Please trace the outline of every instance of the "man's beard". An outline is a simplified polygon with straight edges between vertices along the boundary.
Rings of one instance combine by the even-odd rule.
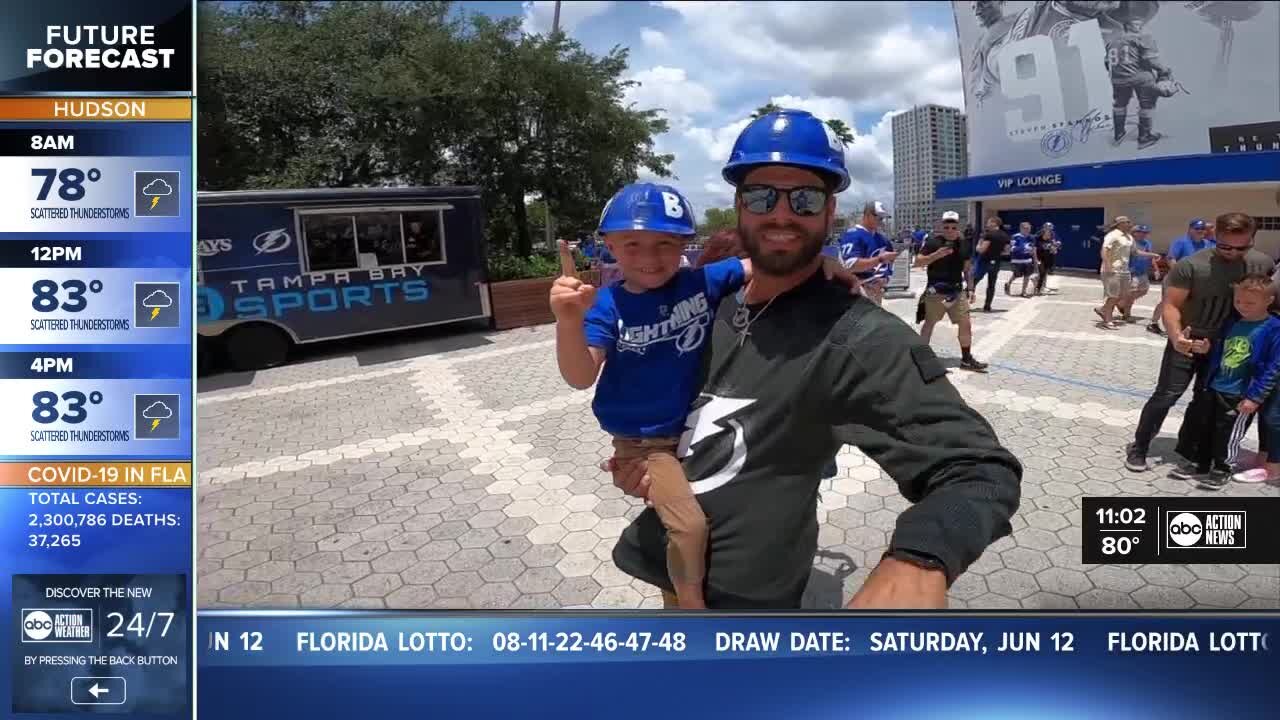
[[[753,271],[773,276],[785,276],[805,268],[820,254],[827,237],[827,229],[812,234],[799,225],[770,223],[759,227],[753,233],[739,223],[738,230],[744,246],[752,262]],[[797,251],[777,252],[765,253],[757,236],[776,229],[784,229],[796,232],[801,238],[801,245]]]

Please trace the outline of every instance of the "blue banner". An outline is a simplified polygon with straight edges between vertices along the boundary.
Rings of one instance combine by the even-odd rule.
[[[380,612],[216,612],[199,613],[199,714],[205,718],[332,717],[563,717],[904,718],[1275,718],[1280,710],[1280,690],[1275,681],[1280,615],[1028,615],[962,614],[899,616],[769,614],[753,616],[472,615]]]

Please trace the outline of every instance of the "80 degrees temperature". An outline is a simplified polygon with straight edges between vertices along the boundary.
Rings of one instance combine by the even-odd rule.
[[[1108,535],[1102,539],[1101,547],[1103,555],[1116,555],[1125,556],[1130,554],[1139,543],[1141,538],[1137,535]]]

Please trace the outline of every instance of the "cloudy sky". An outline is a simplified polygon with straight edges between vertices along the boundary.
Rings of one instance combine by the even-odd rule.
[[[892,201],[891,115],[915,104],[933,102],[963,107],[961,73],[950,2],[651,2],[565,1],[561,13],[561,27],[595,53],[620,45],[631,48],[629,76],[640,83],[628,98],[639,107],[664,108],[672,129],[658,139],[658,150],[675,154],[675,184],[689,195],[700,215],[706,207],[729,206],[732,196],[719,171],[739,130],[754,109],[770,99],[780,105],[808,110],[823,118],[841,118],[856,130],[857,141],[845,151],[854,183],[839,199],[845,211],[867,197]],[[469,9],[490,14],[522,17],[529,32],[550,31],[554,2],[463,3]]]

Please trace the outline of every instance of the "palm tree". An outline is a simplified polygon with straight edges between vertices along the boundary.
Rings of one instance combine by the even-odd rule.
[[[851,128],[843,121],[839,119],[831,119],[825,121],[827,125],[844,146],[848,146],[855,141],[855,136]]]
[[[757,119],[763,116],[782,110],[781,107],[772,102],[769,102],[761,106],[751,115],[751,119]]]

